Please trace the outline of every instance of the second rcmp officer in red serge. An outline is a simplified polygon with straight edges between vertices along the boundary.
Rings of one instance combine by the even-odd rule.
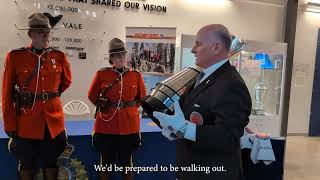
[[[93,145],[101,154],[101,161],[102,165],[114,165],[117,158],[121,166],[125,169],[125,167],[132,166],[132,154],[140,145],[140,121],[138,109],[140,105],[140,101],[146,94],[145,87],[141,73],[127,68],[127,51],[123,43],[119,38],[115,38],[110,41],[109,45],[110,63],[113,66],[100,69],[96,74],[90,88],[88,95],[89,98],[92,103],[97,106],[96,118],[94,128]],[[100,179],[110,179],[110,172],[100,172]],[[123,173],[123,179],[128,180],[133,179],[133,172]]]
[[[5,131],[11,139],[9,143],[11,152],[19,161],[19,179],[25,180],[29,180],[33,179],[34,174],[33,170],[36,166],[36,160],[40,159],[45,179],[57,179],[57,160],[59,156],[63,151],[66,145],[66,134],[64,128],[64,117],[59,95],[66,90],[71,84],[71,75],[70,66],[64,53],[48,47],[51,27],[48,17],[41,13],[33,13],[28,19],[28,24],[29,28],[22,30],[28,30],[28,34],[31,40],[31,46],[16,49],[11,51],[7,54],[4,66],[2,90],[2,104],[4,124]]]

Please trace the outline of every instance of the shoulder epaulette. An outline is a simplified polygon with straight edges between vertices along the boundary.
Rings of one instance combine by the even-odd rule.
[[[130,71],[135,72],[140,74],[140,71],[139,71],[135,69],[130,69]]]
[[[21,47],[21,48],[14,49],[10,51],[10,53],[19,51],[23,51],[27,49],[25,47]]]
[[[63,53],[62,51],[57,48],[59,47],[50,47],[50,48],[52,52],[56,52]]]
[[[100,71],[111,70],[111,67],[104,67],[100,69],[98,70]]]

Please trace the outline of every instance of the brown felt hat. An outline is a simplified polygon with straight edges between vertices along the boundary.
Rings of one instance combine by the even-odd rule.
[[[109,46],[109,52],[110,56],[112,54],[123,53],[128,51],[126,49],[123,41],[117,38],[114,38],[110,41]]]
[[[52,17],[49,13],[32,13],[28,18],[27,22],[29,27],[20,29],[18,30],[29,30],[46,29],[56,29],[58,28],[53,28],[62,17],[62,15],[56,17]],[[51,20],[55,20],[51,22],[49,18],[51,18]],[[50,15],[49,17],[47,16]]]

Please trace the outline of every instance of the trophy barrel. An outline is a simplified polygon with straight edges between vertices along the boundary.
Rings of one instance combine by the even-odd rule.
[[[194,83],[198,75],[201,71],[201,68],[197,67],[198,68],[192,68],[190,67],[185,69],[165,80],[157,84],[152,90],[150,94],[143,99],[141,104],[144,110],[153,121],[161,128],[159,121],[152,115],[154,111],[159,111],[171,115],[174,113],[174,101],[179,100],[180,96],[184,93],[182,90],[187,88]]]

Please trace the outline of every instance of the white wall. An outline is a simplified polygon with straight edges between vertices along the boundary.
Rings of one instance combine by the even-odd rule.
[[[27,41],[24,31],[18,31],[14,26],[15,22],[22,26],[30,12],[37,10],[37,6],[33,6],[34,1],[41,4],[40,11],[47,11],[46,6],[49,3],[54,3],[68,5],[78,7],[84,10],[94,11],[98,14],[96,18],[86,16],[82,14],[67,14],[63,17],[70,21],[83,23],[84,29],[79,35],[86,37],[88,36],[85,46],[87,53],[87,61],[79,61],[70,57],[71,66],[73,70],[73,84],[63,97],[65,102],[71,99],[79,99],[88,102],[87,97],[87,92],[94,73],[99,67],[108,65],[104,59],[104,54],[107,49],[107,44],[113,36],[125,40],[125,26],[131,26],[146,27],[150,26],[157,27],[177,27],[177,47],[180,46],[180,38],[181,34],[195,34],[201,26],[212,23],[221,23],[227,26],[233,34],[246,39],[264,41],[281,41],[282,39],[284,12],[284,7],[276,5],[270,5],[263,3],[252,3],[248,1],[226,1],[221,4],[217,4],[210,0],[159,0],[155,1],[149,0],[137,2],[161,5],[167,6],[167,14],[152,14],[142,10],[136,11],[120,9],[114,10],[110,8],[87,4],[72,3],[67,0],[62,1],[46,0],[16,0],[17,4],[12,0],[0,0],[0,21],[1,25],[0,32],[0,64],[3,64],[3,58],[5,53],[10,49],[24,46]],[[63,32],[68,33],[72,36],[74,31]],[[176,57],[176,63],[179,64],[179,57]],[[88,38],[95,37],[95,41]],[[16,34],[20,32],[21,38]],[[4,67],[1,65],[1,72]],[[107,32],[104,36],[102,32]],[[68,30],[59,30],[59,32]]]
[[[308,133],[309,129],[309,124],[311,105],[312,91],[313,85],[314,71],[316,55],[318,32],[320,25],[320,13],[304,12],[301,8],[298,12],[297,20],[296,33],[295,43],[294,62],[294,67],[298,68],[297,67],[302,64],[307,72],[305,73],[297,72],[294,68],[292,76],[292,81],[290,103],[289,115],[288,128],[288,133]],[[304,4],[305,0],[299,0],[300,8]],[[300,80],[304,77],[303,81]]]

